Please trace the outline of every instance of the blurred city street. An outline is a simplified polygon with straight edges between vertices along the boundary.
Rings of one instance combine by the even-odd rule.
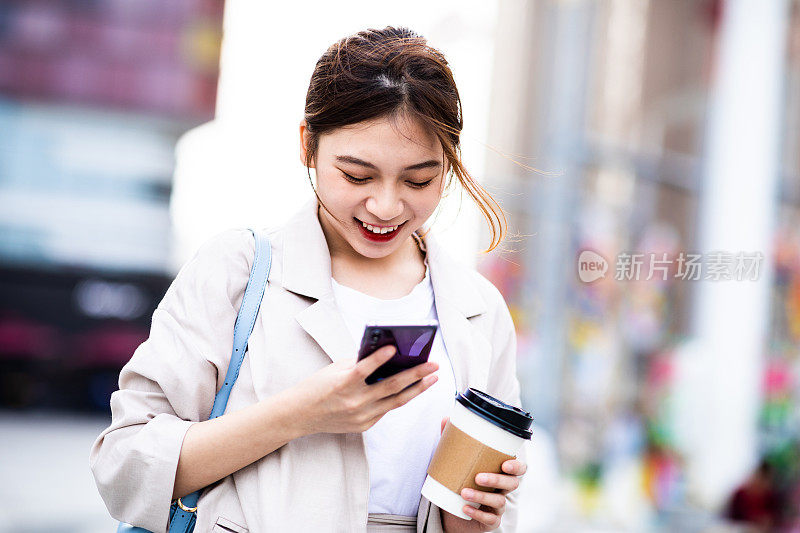
[[[514,326],[520,406],[534,417],[529,470],[522,483],[519,533],[635,533],[800,532],[800,0],[410,0],[400,3],[306,1],[280,4],[234,0],[16,0],[0,2],[0,482],[0,532],[111,533],[118,525],[105,508],[89,467],[90,444],[110,422],[110,401],[123,367],[152,332],[153,315],[179,272],[212,237],[232,228],[274,228],[314,195],[324,173],[300,159],[299,125],[346,101],[335,94],[313,101],[321,56],[333,49],[339,69],[341,47],[391,26],[413,31],[448,59],[445,77],[459,86],[440,94],[452,99],[458,161],[470,173],[451,173],[452,190],[431,201],[425,225],[454,259],[482,276],[500,292]],[[371,77],[342,77],[396,95],[357,102],[351,108],[376,115],[375,101],[409,103],[429,72],[384,60],[382,55]],[[376,171],[357,178],[330,164],[332,178],[353,194],[351,212],[375,203],[374,181],[395,171]],[[398,172],[396,207],[411,210],[407,171],[422,168],[381,143]],[[481,189],[501,207],[507,225],[497,246],[484,249],[501,234],[487,219],[486,205],[467,192]],[[332,130],[368,120],[335,111]],[[266,372],[261,386],[285,382]],[[367,38],[368,50],[384,50]]]
[[[0,525],[1,533],[109,533],[115,531],[117,524],[109,515],[98,493],[88,466],[90,445],[108,423],[108,419],[101,415],[22,413],[0,411],[0,438],[2,449],[0,456]]]

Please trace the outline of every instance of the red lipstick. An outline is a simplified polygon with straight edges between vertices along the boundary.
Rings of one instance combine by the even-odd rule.
[[[359,219],[355,219],[360,229],[362,236],[368,240],[372,242],[387,242],[393,239],[399,232],[400,228],[402,228],[405,223],[399,225],[397,229],[386,233],[380,234],[375,233],[367,229]]]

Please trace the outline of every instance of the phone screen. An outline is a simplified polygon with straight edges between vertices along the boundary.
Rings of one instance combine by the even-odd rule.
[[[368,384],[375,383],[399,372],[425,362],[428,360],[438,326],[435,320],[425,324],[407,325],[366,324],[358,355],[358,360],[365,358],[381,347],[388,345],[394,345],[397,351],[391,359],[382,365],[365,379]]]

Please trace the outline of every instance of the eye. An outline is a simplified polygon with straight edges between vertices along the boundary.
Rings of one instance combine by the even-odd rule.
[[[357,178],[348,174],[343,171],[342,172],[342,173],[347,180],[354,183],[359,184],[360,184],[364,183],[370,179],[371,178]]]
[[[418,182],[408,181],[407,183],[413,187],[416,188],[423,188],[429,185],[435,178],[430,179],[424,182]]]
[[[341,171],[344,177],[349,181],[356,184],[362,184],[370,180],[372,178],[358,178],[351,175],[343,171]],[[423,182],[406,181],[411,187],[420,189],[426,187],[436,178],[432,178],[428,180]]]

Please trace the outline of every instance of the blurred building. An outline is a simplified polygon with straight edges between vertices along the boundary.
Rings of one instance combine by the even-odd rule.
[[[518,329],[520,374],[525,405],[556,438],[564,485],[565,506],[594,526],[629,531],[661,527],[668,531],[704,530],[716,521],[733,489],[764,456],[776,466],[785,496],[783,523],[790,524],[797,507],[787,503],[797,479],[800,389],[800,291],[800,150],[798,146],[800,47],[800,2],[694,1],[549,1],[500,3],[489,143],[511,154],[488,161],[490,188],[511,212],[511,230],[520,236],[479,266],[499,287],[509,302]],[[579,259],[587,249],[606,261],[604,270],[590,281],[581,278]],[[710,251],[706,247],[718,242],[759,243],[751,248]],[[744,199],[738,218],[719,214]],[[722,305],[727,289],[741,308]]]
[[[168,264],[172,233],[169,212],[176,141],[185,131],[214,117],[222,30],[223,2],[208,0],[147,1],[47,1],[5,1],[0,4],[0,405],[19,407],[66,407],[107,409],[109,393],[116,388],[116,374],[135,348],[148,336],[149,318],[173,276]]]

